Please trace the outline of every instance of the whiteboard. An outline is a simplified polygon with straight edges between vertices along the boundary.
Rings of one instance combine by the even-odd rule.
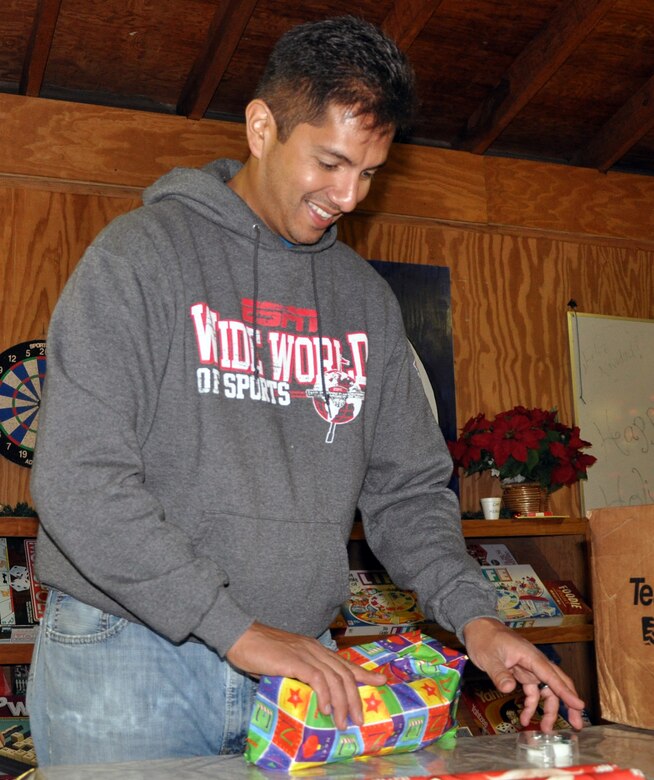
[[[588,470],[588,480],[581,480],[582,507],[585,512],[593,508],[650,504],[654,503],[654,320],[650,320],[568,312],[568,325],[576,423],[580,427],[581,437],[594,445],[587,451],[598,459]]]

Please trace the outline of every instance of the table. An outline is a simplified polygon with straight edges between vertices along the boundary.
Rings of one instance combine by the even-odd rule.
[[[443,773],[518,768],[526,766],[517,760],[517,734],[493,736],[460,737],[453,748],[446,749],[436,744],[414,753],[352,761],[314,768],[290,776],[300,780],[307,778],[323,778],[327,780],[370,780],[374,778],[397,779],[415,776],[429,778]],[[289,777],[288,773],[265,771],[246,765],[241,756],[216,756],[98,765],[60,766],[33,770],[29,775],[29,780],[278,780]],[[621,766],[641,769],[649,780],[654,780],[654,732],[612,725],[587,727],[579,735],[579,763],[612,763]]]

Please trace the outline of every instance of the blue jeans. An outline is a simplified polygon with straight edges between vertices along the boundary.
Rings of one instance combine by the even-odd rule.
[[[27,705],[39,765],[94,763],[210,755],[243,752],[257,683],[230,665],[202,643],[187,642],[177,646],[141,625],[112,616],[62,593],[51,590],[29,673]]]

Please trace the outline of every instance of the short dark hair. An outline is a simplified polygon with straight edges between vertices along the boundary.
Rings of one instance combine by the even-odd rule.
[[[399,137],[409,131],[415,108],[415,75],[408,59],[398,46],[375,25],[350,15],[301,24],[290,29],[276,42],[254,96],[267,102],[275,118],[280,140],[285,141],[298,123],[320,124],[329,106],[335,104],[351,108],[359,115],[370,115],[374,127],[393,127]]]

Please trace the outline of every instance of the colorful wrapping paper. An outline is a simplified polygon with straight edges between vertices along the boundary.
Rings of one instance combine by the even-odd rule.
[[[613,764],[592,764],[590,765],[579,765],[562,768],[529,768],[505,770],[497,770],[451,774],[439,774],[426,777],[405,777],[391,778],[388,780],[554,780],[598,780],[598,775],[601,775],[601,780],[643,780],[644,774],[640,770],[632,768],[621,768]]]
[[[292,771],[366,755],[414,751],[435,741],[452,728],[460,690],[461,675],[467,659],[463,653],[449,649],[436,640],[417,632],[386,636],[376,641],[340,650],[340,655],[369,670],[382,671],[389,681],[382,686],[359,685],[359,693],[363,704],[364,723],[360,727],[349,721],[346,730],[337,729],[332,718],[318,712],[316,693],[307,685],[294,679],[269,676],[261,678],[251,718],[245,754],[246,760],[263,768]]]

